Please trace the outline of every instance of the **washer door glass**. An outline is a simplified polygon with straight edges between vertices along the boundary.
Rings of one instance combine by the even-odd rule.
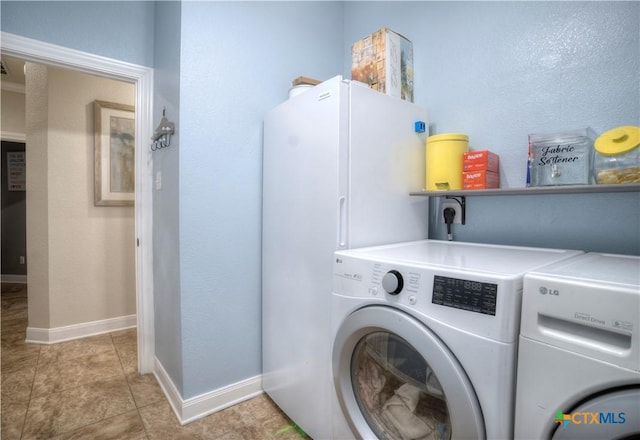
[[[482,413],[474,388],[458,360],[441,339],[420,321],[405,313],[391,307],[369,306],[354,311],[342,322],[335,335],[332,360],[336,396],[346,423],[356,438],[365,439],[399,440],[418,439],[424,440],[457,438],[484,439],[486,435]]]
[[[357,403],[368,424],[379,439],[397,440],[414,439],[449,439],[451,435],[451,425],[444,392],[432,369],[422,356],[407,342],[398,336],[387,332],[375,332],[364,337],[356,345],[351,364],[351,376]]]

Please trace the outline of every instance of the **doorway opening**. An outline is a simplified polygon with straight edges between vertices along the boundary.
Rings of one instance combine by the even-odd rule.
[[[136,317],[138,340],[138,370],[140,374],[153,372],[154,346],[153,292],[152,229],[151,159],[149,146],[146,140],[151,138],[151,127],[153,80],[153,72],[151,68],[131,64],[10,34],[2,33],[1,46],[2,54],[43,65],[62,68],[131,83],[135,86],[135,210],[134,217],[136,246],[135,251]]]

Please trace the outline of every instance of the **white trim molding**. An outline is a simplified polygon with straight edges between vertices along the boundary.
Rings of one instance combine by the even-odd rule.
[[[126,316],[77,324],[49,329],[41,328],[27,327],[26,338],[25,342],[41,344],[53,344],[66,341],[84,338],[87,337],[136,327],[136,314]]]
[[[152,234],[153,221],[152,198],[152,159],[149,143],[152,132],[153,68],[142,66],[100,56],[0,31],[0,47],[3,54],[20,58],[37,63],[56,66],[123,81],[135,84],[136,94],[135,100],[136,118],[135,162],[136,166],[135,198],[136,258],[136,290],[138,341],[138,371],[142,374],[153,372],[155,346],[153,296],[153,257]]]
[[[2,141],[17,142],[25,143],[26,141],[26,134],[17,132],[0,131],[0,137]]]
[[[263,393],[262,384],[262,376],[258,375],[200,395],[184,400],[166,371],[163,367],[159,360],[155,357],[155,363],[154,374],[170,405],[180,424],[184,425],[197,420],[224,409],[255,397]]]
[[[12,82],[2,81],[1,84],[1,90],[9,92],[19,93],[20,94],[24,94],[25,92],[25,85],[23,84],[14,83]]]

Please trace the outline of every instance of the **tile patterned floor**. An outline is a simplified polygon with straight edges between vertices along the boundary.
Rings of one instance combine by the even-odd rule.
[[[26,285],[3,283],[1,299],[1,436],[2,440],[23,439],[50,439],[61,440],[82,439],[101,440],[114,439],[131,440],[154,439],[289,440],[304,438],[294,429],[293,424],[265,394],[183,426],[179,424],[153,375],[138,375],[137,369],[136,329],[120,331],[52,345],[26,344],[25,340],[27,319]]]

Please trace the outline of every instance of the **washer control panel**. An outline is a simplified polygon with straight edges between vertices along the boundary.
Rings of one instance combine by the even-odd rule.
[[[378,305],[394,307],[412,314],[420,315],[422,319],[434,319],[462,330],[476,333],[485,337],[507,343],[517,342],[519,334],[524,275],[530,271],[580,255],[579,251],[569,251],[426,240],[399,244],[338,251],[334,254],[332,297],[336,307]],[[613,317],[618,328],[628,327],[627,320],[620,315]],[[536,294],[550,304],[559,302],[558,296]]]
[[[374,263],[372,266],[370,281],[372,286],[376,286],[381,285],[384,291],[391,295],[399,295],[401,292],[403,296],[408,295],[416,295],[421,287],[420,281],[421,277],[419,271],[412,271],[405,268],[400,269],[392,268],[387,265],[380,263]]]
[[[461,329],[477,332],[487,337],[511,342],[517,338],[516,320],[495,319],[499,316],[512,316],[503,314],[505,300],[515,299],[516,295],[505,295],[501,293],[512,289],[515,293],[516,286],[505,285],[504,281],[489,275],[461,271],[437,266],[404,264],[398,264],[391,261],[377,261],[373,259],[356,258],[344,252],[337,253],[334,261],[333,294],[345,298],[356,299],[364,304],[384,303],[391,306],[400,307],[452,324]]]
[[[405,267],[398,267],[378,262],[370,262],[366,264],[353,264],[354,260],[344,261],[338,257],[335,262],[334,269],[334,292],[348,292],[349,296],[385,298],[415,306],[419,298],[424,302],[429,301],[425,294],[427,287],[424,282],[425,276],[421,270],[415,270]]]
[[[495,315],[496,311],[497,293],[498,288],[497,284],[434,275],[432,303],[449,307],[490,315]]]
[[[404,286],[404,282],[402,274],[396,270],[389,270],[382,278],[381,284],[384,290],[388,293],[392,295],[396,295],[400,293]]]

